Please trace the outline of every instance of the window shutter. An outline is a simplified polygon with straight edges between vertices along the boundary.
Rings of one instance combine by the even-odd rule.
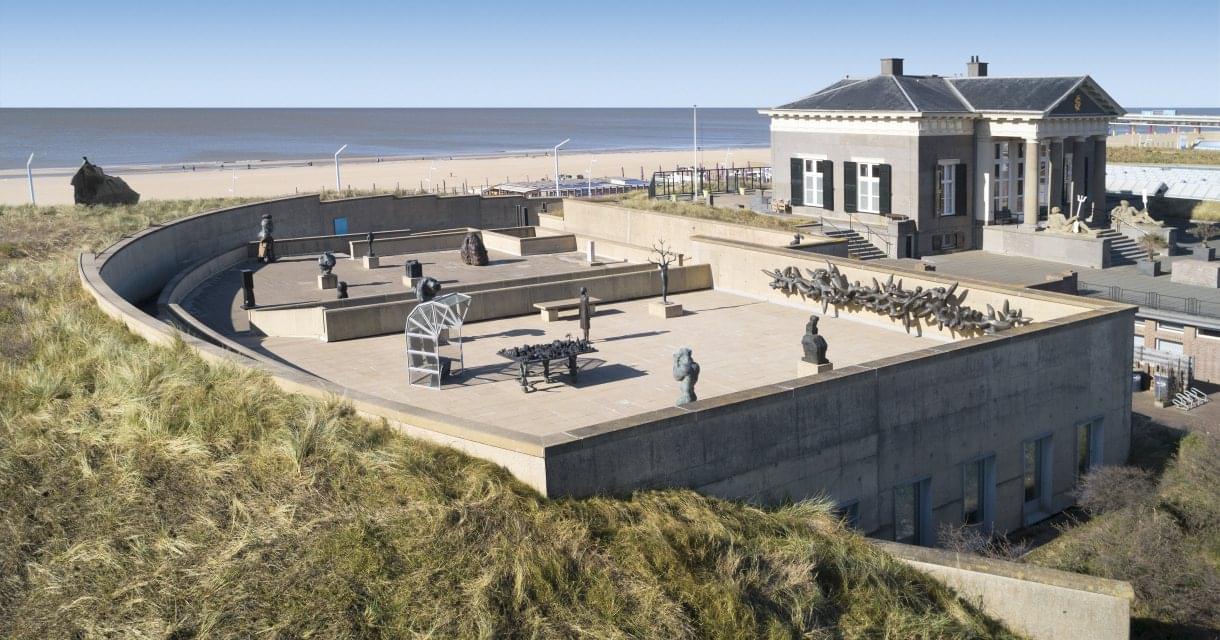
[[[823,175],[823,208],[829,210],[834,210],[834,165],[832,161],[824,160],[817,163],[818,170]]]
[[[967,194],[967,163],[960,163],[955,166],[955,215],[967,215],[968,211]]]
[[[804,180],[803,171],[803,165],[804,161],[800,158],[790,158],[791,173],[790,182],[791,187],[790,202],[790,206],[802,206],[804,202],[803,193]]]
[[[858,177],[857,163],[853,162],[844,162],[844,210],[849,213],[857,212],[857,175]]]
[[[934,168],[932,175],[933,184],[931,190],[933,197],[933,211],[934,215],[939,216],[943,215],[943,177],[944,165],[938,163]]]
[[[879,209],[881,214],[890,214],[892,205],[891,188],[891,180],[892,172],[891,165],[885,164],[878,165],[880,189],[880,202]]]

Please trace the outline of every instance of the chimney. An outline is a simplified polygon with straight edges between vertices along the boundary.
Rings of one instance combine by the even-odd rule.
[[[988,63],[980,61],[978,55],[973,55],[970,59],[967,65],[967,77],[984,77],[988,75]]]
[[[881,74],[891,76],[899,76],[903,75],[903,58],[881,58]]]

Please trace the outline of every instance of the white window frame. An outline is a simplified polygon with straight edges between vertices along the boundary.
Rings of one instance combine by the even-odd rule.
[[[1180,335],[1184,333],[1184,325],[1180,323],[1173,323],[1157,320],[1157,331]]]
[[[1074,445],[1076,449],[1074,460],[1074,470],[1077,480],[1084,474],[1102,465],[1103,460],[1102,451],[1102,436],[1104,432],[1103,420],[1101,417],[1076,424],[1076,428]],[[1080,468],[1081,453],[1080,448],[1080,433],[1081,429],[1087,429],[1086,439],[1087,453],[1087,459],[1084,470]]]
[[[941,217],[948,217],[957,215],[956,209],[956,165],[960,163],[955,159],[947,159],[938,161],[936,170],[939,174],[937,181],[940,193],[940,197],[938,203]]]
[[[878,173],[878,168],[883,162],[857,162],[857,212],[880,214],[880,177]]]
[[[1010,192],[1011,185],[1012,162],[1010,153],[1011,149],[1008,141],[995,142],[994,149],[993,167],[994,185],[992,197],[992,214],[1004,211],[1012,212]]]
[[[805,199],[804,206],[824,207],[825,197],[825,177],[818,169],[818,162],[826,160],[825,156],[800,156],[804,163],[803,182]]]

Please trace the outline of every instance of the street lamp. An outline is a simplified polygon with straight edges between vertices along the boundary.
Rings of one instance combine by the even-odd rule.
[[[553,147],[554,164],[554,176],[556,193],[555,195],[558,199],[562,193],[560,191],[558,153],[560,148],[569,142],[571,138],[568,138]]]
[[[591,157],[586,176],[587,178],[587,197],[591,198],[592,194],[592,172],[593,166],[597,161],[596,157]]]
[[[31,165],[34,157],[34,153],[31,153],[27,161],[26,167],[30,201],[31,201],[31,205],[36,205],[36,200],[35,196],[34,183],[32,177]],[[1146,202],[1146,196],[1145,198],[1145,204]]]
[[[342,152],[349,146],[345,144],[337,150],[334,155],[334,159],[336,183],[336,190],[340,191],[342,190],[340,174],[340,166],[339,157]]]

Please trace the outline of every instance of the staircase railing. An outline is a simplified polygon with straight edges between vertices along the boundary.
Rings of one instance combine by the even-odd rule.
[[[884,252],[887,256],[891,255],[891,241],[887,236],[874,232],[870,226],[859,221],[849,213],[846,214],[848,220],[846,229],[827,220],[824,215],[819,215],[819,223],[824,227],[828,227],[835,230],[852,232],[858,234],[861,232],[855,228],[858,226],[863,229],[865,239],[876,248],[877,244],[873,240],[874,237],[881,241],[885,247]]]

